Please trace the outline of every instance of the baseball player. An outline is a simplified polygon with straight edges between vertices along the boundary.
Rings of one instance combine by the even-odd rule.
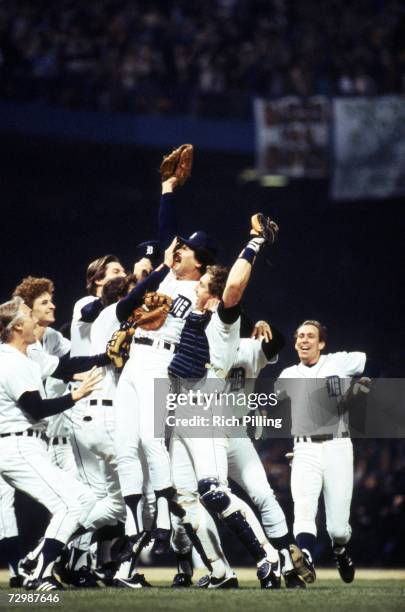
[[[29,277],[25,278],[15,289],[13,295],[21,297],[32,310],[33,316],[37,321],[35,332],[37,340],[37,345],[51,355],[61,357],[70,352],[70,342],[50,326],[55,320],[53,298],[54,287],[52,281],[46,278]],[[0,531],[7,539],[6,543],[10,569],[10,586],[21,586],[23,577],[18,575],[17,563],[22,557],[14,508],[14,489],[1,480],[0,485],[0,502],[1,506],[0,519],[1,524]],[[76,467],[72,451],[69,442],[69,434],[65,424],[65,417],[63,412],[48,419],[48,425],[46,433],[49,439],[48,452],[53,463],[59,467],[75,475]],[[64,394],[66,390],[66,384],[62,381],[49,377],[45,382],[46,397],[57,397]]]
[[[310,581],[314,580],[314,570],[312,557],[317,533],[315,521],[321,491],[324,498],[327,528],[332,544],[334,557],[342,580],[348,583],[354,580],[355,568],[346,548],[351,536],[349,520],[353,485],[353,449],[349,434],[347,411],[343,407],[342,399],[350,384],[350,378],[363,374],[366,363],[366,354],[362,352],[344,352],[321,354],[326,345],[326,328],[317,321],[307,319],[297,329],[295,335],[295,346],[299,359],[299,363],[283,370],[277,382],[277,390],[291,400],[292,432],[294,439],[294,454],[292,464],[291,487],[294,504],[294,532],[298,544],[304,552],[310,574]]]
[[[62,587],[52,576],[52,570],[55,560],[77,527],[87,520],[95,503],[91,493],[79,482],[52,464],[47,454],[45,432],[46,424],[45,417],[62,412],[87,395],[96,387],[100,379],[99,373],[93,370],[85,377],[80,387],[68,395],[58,398],[46,399],[42,383],[43,373],[38,363],[27,356],[28,347],[36,342],[35,331],[36,321],[32,316],[32,310],[16,297],[0,306],[0,408],[0,473],[8,484],[25,492],[45,505],[52,515],[45,537],[33,579],[28,588],[39,590],[50,590]]]
[[[103,286],[111,279],[119,277],[125,277],[125,270],[115,255],[107,254],[94,260],[88,265],[86,273],[86,287],[89,295],[78,300],[74,305],[71,326],[71,356],[91,354],[91,342],[90,338],[91,326],[103,306],[99,299],[102,294]],[[117,506],[113,499],[109,499],[105,478],[102,473],[98,457],[92,453],[80,439],[80,432],[87,416],[88,401],[76,403],[74,409],[66,413],[71,429],[71,442],[80,480],[90,487],[99,500],[104,500],[111,502],[107,513],[109,522],[113,523]],[[87,587],[94,583],[86,568],[88,554],[89,550],[91,534],[84,534],[74,543],[69,561],[70,577],[78,587],[81,583]],[[89,321],[82,315],[82,309],[93,302],[97,305],[97,311]],[[103,541],[106,536],[105,530],[98,534],[98,538]],[[107,530],[107,536],[111,536],[111,530]]]
[[[263,246],[274,243],[278,230],[278,225],[258,213],[252,219],[252,232],[253,236],[227,275],[226,269],[216,266],[208,267],[207,272],[201,278],[196,290],[197,298],[195,311],[188,316],[180,338],[178,349],[169,366],[169,372],[180,384],[180,389],[187,389],[191,380],[200,379],[192,389],[200,390],[207,380],[218,382],[217,393],[224,390],[224,379],[235,361],[239,342],[240,320],[240,301],[249,280],[253,263]],[[192,463],[200,500],[209,511],[218,514],[239,539],[256,561],[258,569],[258,577],[263,588],[278,569],[278,556],[267,541],[260,525],[249,506],[230,491],[227,481],[228,471],[227,447],[229,440],[225,437],[217,437],[213,428],[211,437],[192,438],[180,427],[176,426],[171,441],[171,452],[174,480],[179,502],[185,512],[183,522],[195,524],[195,518],[190,511],[190,498],[194,493],[188,467]],[[237,579],[226,571],[221,576],[212,563],[213,571],[198,586],[212,588],[228,588],[237,586]],[[213,298],[219,306],[215,308]],[[208,414],[213,410],[207,406]]]
[[[32,309],[33,317],[37,319],[37,326],[35,331],[37,339],[36,348],[42,349],[48,354],[61,358],[69,353],[71,344],[61,333],[51,327],[55,320],[55,306],[53,301],[54,287],[53,282],[49,279],[29,276],[23,279],[21,283],[14,290],[13,295],[21,297],[26,305]],[[47,436],[49,440],[48,451],[53,462],[64,470],[76,475],[76,466],[69,439],[71,429],[64,413],[48,418]],[[50,376],[45,380],[45,390],[48,398],[60,396],[67,392],[67,384]]]
[[[87,448],[99,458],[101,468],[105,478],[109,495],[116,500],[118,512],[117,519],[123,524],[126,518],[125,504],[122,496],[120,487],[113,439],[115,418],[114,409],[114,400],[119,377],[119,373],[112,364],[103,369],[104,376],[99,388],[87,399],[88,405],[86,411],[87,421],[83,422],[80,432],[80,439]],[[100,313],[92,325],[90,335],[92,352],[104,349],[113,334],[120,326],[116,313],[116,303],[127,294],[129,288],[133,288],[136,283],[136,275],[131,275],[125,278],[118,277],[109,281],[104,285],[102,299],[104,308]],[[110,585],[133,588],[147,586],[144,577],[137,573],[135,566],[129,562],[117,571]],[[153,491],[151,500],[149,491],[145,491],[146,505],[149,510],[154,503]],[[136,531],[131,523],[132,514],[128,513],[128,525],[126,531],[130,534]],[[110,548],[110,559],[103,558],[101,565],[113,561]]]
[[[173,495],[172,480],[169,456],[163,439],[154,437],[154,382],[156,378],[167,378],[167,369],[178,341],[187,315],[192,311],[195,301],[195,288],[206,266],[214,262],[216,254],[216,244],[205,232],[199,231],[173,245],[174,254],[170,269],[166,264],[152,277],[148,277],[117,304],[117,316],[120,321],[125,321],[135,308],[140,305],[140,299],[159,274],[158,281],[153,288],[171,298],[173,304],[163,325],[157,330],[136,329],[130,355],[119,380],[115,402],[116,408],[115,443],[121,487],[127,507],[136,520],[138,505],[142,497],[143,477],[140,462],[140,450],[144,452],[157,502],[156,528],[154,532],[156,554],[161,554],[169,548],[171,529],[169,502]],[[161,246],[168,247],[176,234],[175,203],[173,197],[173,191],[177,183],[176,176],[162,182],[162,195],[159,212],[159,233]]]
[[[261,521],[266,535],[270,543],[280,552],[281,570],[287,588],[305,588],[305,583],[298,573],[304,569],[294,538],[288,528],[284,514],[269,483],[259,456],[250,438],[239,434],[237,438],[230,435],[227,449],[229,477],[244,489],[260,512]],[[259,321],[254,327],[251,338],[241,338],[236,357],[233,366],[228,375],[226,391],[228,395],[244,393],[247,399],[254,390],[255,381],[261,370],[269,364],[277,363],[277,356],[284,345],[284,338],[276,328],[271,328],[265,321]],[[264,584],[268,588],[280,588],[279,572],[274,572],[274,576]],[[246,414],[247,400],[239,410],[241,419]],[[294,566],[290,550],[294,553],[295,562]],[[250,416],[254,414],[255,408],[249,410]],[[239,409],[234,408],[233,415]]]
[[[83,307],[101,296],[103,285],[112,278],[125,276],[125,271],[118,259],[115,255],[109,254],[96,259],[89,264],[86,273],[86,287],[89,295],[78,300],[74,305],[71,329],[71,356],[81,355],[82,356],[90,354],[90,332],[91,324],[83,320],[81,313]]]

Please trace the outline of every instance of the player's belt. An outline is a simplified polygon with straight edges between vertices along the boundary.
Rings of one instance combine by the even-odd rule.
[[[49,445],[64,445],[68,444],[69,440],[67,437],[63,436],[54,436],[56,437],[51,437],[49,440]]]
[[[94,406],[99,405],[112,407],[113,405],[113,401],[109,399],[98,400],[96,399],[92,399],[88,402],[90,406]]]
[[[134,337],[134,343],[148,346],[152,346],[155,348],[162,348],[166,350],[172,351],[173,353],[177,352],[177,344],[168,342],[158,338],[154,339],[143,337]]]
[[[44,441],[48,443],[48,439],[45,433],[38,430],[27,429],[27,430],[19,432],[15,432],[5,433],[0,434],[0,438],[3,438],[11,436],[17,436],[32,437],[39,438]]]
[[[310,442],[319,443],[332,440],[342,438],[349,438],[350,436],[349,432],[344,432],[340,435],[332,434],[328,434],[309,436],[296,436],[294,439],[295,442]]]

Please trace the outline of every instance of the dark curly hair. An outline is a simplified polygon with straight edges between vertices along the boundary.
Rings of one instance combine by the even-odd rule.
[[[54,291],[54,284],[50,279],[42,277],[36,277],[28,276],[22,280],[20,284],[15,289],[13,293],[13,297],[21,297],[25,304],[32,309],[34,301],[44,293],[48,293],[52,295]]]

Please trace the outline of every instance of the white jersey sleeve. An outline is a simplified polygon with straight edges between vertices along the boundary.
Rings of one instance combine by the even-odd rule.
[[[42,341],[43,348],[48,354],[53,355],[59,358],[67,354],[70,350],[71,346],[71,342],[66,338],[58,331],[50,327],[46,327],[44,335]]]
[[[90,333],[91,347],[91,354],[97,354],[105,352],[107,344],[114,332],[120,328],[120,323],[116,315],[116,303],[104,308],[92,325]]]
[[[277,363],[278,359],[277,355],[268,360],[262,348],[262,340],[260,339],[242,338],[240,341],[235,361],[234,362],[233,367],[240,367],[244,368],[246,377],[254,379],[257,378],[262,369],[268,365]]]
[[[331,354],[331,358],[336,362],[336,367],[338,371],[339,376],[343,378],[350,376],[354,376],[362,374],[364,370],[366,361],[366,354],[362,352],[339,352],[337,353]]]
[[[223,322],[220,318],[217,312],[214,312],[208,325],[206,331],[206,335],[209,343],[210,363],[211,367],[215,372],[219,372],[220,376],[224,378],[232,367],[236,357],[240,336],[240,316],[235,323],[228,324]]]
[[[86,305],[97,299],[95,296],[87,296],[77,301],[74,307],[71,328],[71,357],[80,356],[89,356],[91,352],[90,333],[92,324],[81,320],[81,309]]]
[[[26,367],[19,367],[16,373],[12,372],[11,369],[2,363],[2,370],[1,383],[6,392],[13,401],[17,403],[20,397],[26,392],[39,391],[43,397],[42,387],[38,384],[39,368],[35,370],[35,365],[31,365]]]
[[[53,374],[57,367],[59,363],[59,358],[53,355],[47,354],[41,345],[38,341],[36,343],[29,346],[27,350],[27,356],[33,361],[38,364],[42,380],[44,380]]]
[[[0,345],[0,433],[5,433],[23,431],[28,428],[34,426],[41,429],[45,427],[45,421],[34,421],[34,419],[22,411],[18,403],[19,399],[24,393],[38,391],[43,399],[45,396],[38,364],[33,361],[9,345]]]

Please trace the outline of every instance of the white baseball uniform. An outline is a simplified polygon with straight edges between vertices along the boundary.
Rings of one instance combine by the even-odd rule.
[[[64,412],[47,419],[48,425],[46,433],[50,441],[48,448],[48,453],[53,464],[74,475],[76,474],[76,466],[66,430]],[[15,489],[8,485],[0,476],[0,539],[18,536],[18,530],[14,504],[15,496]],[[70,351],[70,341],[63,337],[61,333],[48,326],[45,330],[42,342],[37,342],[34,349],[30,345],[28,355],[32,354],[32,350],[43,350],[49,354],[61,357]],[[48,377],[45,382],[46,397],[58,397],[65,393],[66,385],[60,380]],[[58,363],[52,360],[52,368]]]
[[[46,420],[36,421],[20,409],[18,399],[26,392],[39,391],[41,398],[45,397],[39,364],[8,344],[1,344],[0,352],[0,473],[8,484],[25,492],[48,508],[52,515],[45,536],[66,543],[79,524],[84,523],[92,508],[94,501],[90,491],[69,475],[52,464],[49,459],[44,434],[46,427]]]
[[[161,328],[155,331],[146,331],[138,328],[135,333],[135,340],[131,346],[130,357],[124,368],[118,384],[116,398],[116,420],[115,443],[121,487],[124,496],[142,493],[143,479],[139,456],[139,447],[143,450],[148,465],[151,482],[154,492],[172,487],[172,480],[169,457],[163,438],[154,438],[154,379],[167,379],[169,385],[167,369],[172,358],[175,347],[179,340],[185,319],[193,307],[196,299],[195,290],[198,281],[177,280],[173,272],[170,271],[158,287],[158,291],[171,297],[173,301],[170,312]],[[144,339],[153,342],[152,346],[135,343],[137,339]],[[160,527],[158,515],[157,527]]]
[[[105,511],[104,518],[100,517],[99,525],[115,525],[117,521],[125,519],[125,510],[116,471],[113,444],[113,435],[114,417],[112,403],[116,382],[114,373],[110,367],[104,367],[102,372],[105,376],[99,385],[101,389],[77,403],[67,416],[70,420],[72,430],[71,441],[80,479],[91,488]],[[80,355],[88,355],[105,352],[107,342],[119,325],[114,312],[115,305],[100,312],[100,320],[92,323],[86,323],[80,320],[82,307],[94,300],[94,296],[88,296],[75,303],[72,322],[72,345],[71,354]]]
[[[76,477],[77,469],[70,441],[71,427],[70,422],[64,412],[48,418],[48,424],[46,433],[49,439],[48,452],[53,463]],[[58,331],[50,327],[46,327],[41,343],[43,349],[47,354],[55,356],[59,358],[70,352],[71,342]],[[67,384],[60,380],[49,376],[45,382],[45,389],[47,398],[59,397],[70,391]]]
[[[190,522],[198,535],[209,559],[215,553],[219,559],[225,560],[216,532],[210,523],[205,521],[200,526],[199,521],[204,518],[199,501],[198,482],[216,478],[229,501],[229,506],[220,514],[224,520],[238,512],[242,513],[260,543],[268,555],[278,558],[276,553],[269,545],[259,522],[250,507],[228,489],[228,454],[229,438],[224,430],[223,437],[218,437],[218,428],[214,426],[204,430],[205,438],[187,437],[181,427],[175,427],[170,447],[173,469],[173,475],[179,503],[186,512],[183,522]],[[234,323],[224,323],[215,311],[205,331],[208,342],[210,365],[207,372],[207,380],[211,383],[207,389],[211,395],[224,392],[225,378],[235,361],[240,340],[240,317]],[[196,389],[204,391],[204,380],[197,382]],[[213,410],[210,406],[206,412],[209,419],[213,416]],[[192,415],[193,405],[187,412]]]
[[[279,392],[287,395],[291,399],[292,432],[294,436],[294,456],[292,465],[291,486],[295,512],[294,527],[294,534],[304,533],[317,534],[315,519],[317,512],[319,495],[323,492],[328,532],[334,544],[344,545],[350,540],[351,528],[349,522],[353,483],[353,449],[348,430],[348,415],[342,408],[342,397],[350,383],[350,377],[361,374],[365,368],[366,356],[363,352],[339,352],[320,356],[319,362],[312,366],[307,366],[302,363],[285,369],[281,373],[276,385]],[[322,442],[322,436],[331,438]]]
[[[250,438],[246,437],[230,437],[228,444],[229,477],[239,484],[247,493],[260,512],[263,528],[268,538],[276,538],[284,536],[288,531],[285,516],[268,481],[267,476],[259,456]],[[243,393],[247,399],[249,393],[254,393],[255,381],[261,370],[269,364],[277,363],[277,356],[268,360],[262,348],[262,340],[243,338],[240,342],[236,357],[231,370],[228,375],[227,394]],[[247,412],[247,402],[241,402],[240,414],[242,418]],[[232,411],[237,414],[237,407]]]

